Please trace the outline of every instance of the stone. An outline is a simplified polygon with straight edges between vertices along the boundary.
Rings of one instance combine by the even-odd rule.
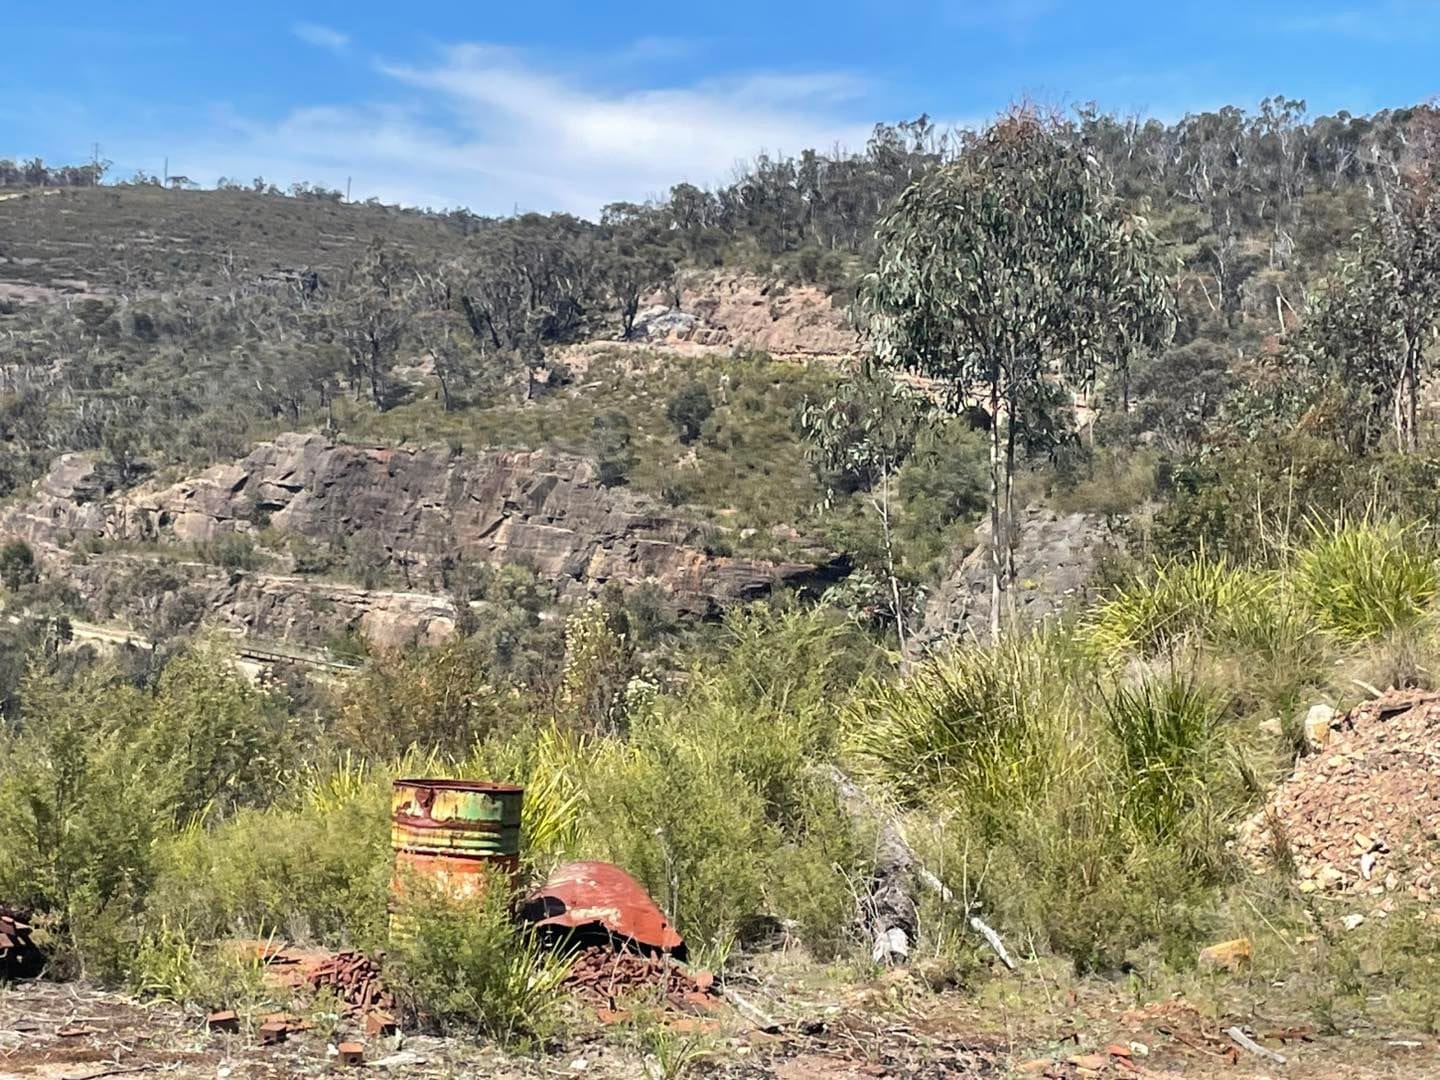
[[[364,1044],[353,1041],[345,1041],[338,1044],[337,1048],[337,1055],[339,1063],[346,1066],[358,1066],[364,1064]]]
[[[1198,966],[1203,971],[1236,971],[1250,964],[1253,958],[1253,944],[1249,938],[1243,937],[1211,945],[1202,949],[1198,955]]]
[[[1342,924],[1345,930],[1349,931],[1353,931],[1359,928],[1366,920],[1365,915],[1358,913],[1346,914],[1342,920]]]
[[[1304,734],[1307,745],[1312,752],[1318,752],[1324,748],[1329,741],[1331,726],[1335,718],[1335,711],[1329,704],[1317,703],[1309,707],[1304,723]]]
[[[1030,582],[1031,588],[1014,590],[1015,613],[1023,623],[1034,624],[1057,615],[1075,602],[1084,600],[1102,552],[1115,541],[1104,516],[1083,513],[1063,514],[1037,504],[1018,512],[1015,561],[1018,578]],[[918,640],[933,643],[955,639],[987,640],[989,613],[989,521],[977,528],[973,546],[952,553],[953,564],[928,598]]]

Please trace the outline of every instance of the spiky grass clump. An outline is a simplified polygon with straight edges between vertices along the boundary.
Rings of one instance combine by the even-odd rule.
[[[1414,626],[1427,615],[1440,588],[1434,553],[1415,530],[1392,522],[1359,521],[1312,526],[1312,537],[1296,558],[1292,577],[1296,591],[1323,628],[1343,642],[1367,642]]]
[[[1103,713],[1118,748],[1120,767],[1115,775],[1121,804],[1131,825],[1157,841],[1176,836],[1187,817],[1206,811],[1207,786],[1218,741],[1225,703],[1190,679],[1173,675],[1151,679],[1133,688],[1121,687],[1106,699]]]
[[[1234,566],[1225,559],[1202,556],[1190,561],[1157,564],[1152,574],[1099,605],[1084,622],[1084,635],[1094,655],[1111,662],[1128,655],[1154,657],[1173,653],[1183,642],[1225,642],[1239,638],[1263,639],[1277,604],[1280,589],[1273,575]]]
[[[888,786],[906,805],[919,805],[937,791],[979,806],[1013,800],[1018,788],[1037,789],[1043,785],[1051,763],[1049,728],[1063,718],[1064,667],[1074,659],[1065,655],[1070,642],[1054,633],[1009,641],[995,647],[961,648],[920,666],[904,681],[875,681],[866,686],[848,708],[843,721],[847,751],[860,770]]]
[[[393,936],[386,972],[406,1010],[419,1022],[442,1032],[471,1031],[511,1044],[542,1040],[554,1031],[563,999],[561,985],[569,970],[566,959],[542,947],[533,934],[513,922],[508,878],[498,872],[490,876],[480,896],[461,899],[424,880],[408,881],[397,913],[407,932]]]

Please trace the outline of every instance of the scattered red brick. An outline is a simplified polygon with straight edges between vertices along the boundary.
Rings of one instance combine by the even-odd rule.
[[[393,1034],[396,1029],[396,1022],[393,1016],[383,1010],[371,1010],[364,1015],[364,1025],[366,1034],[372,1037],[379,1037]]]
[[[579,949],[574,955],[566,983],[576,994],[593,1005],[613,1010],[617,1008],[617,1001],[630,994],[650,988],[656,989],[669,1005],[678,1008],[706,1003],[714,993],[714,976],[706,971],[691,973],[681,964],[664,956],[652,956],[626,951],[617,951],[600,945]]]
[[[346,1066],[356,1066],[364,1064],[364,1044],[353,1041],[346,1041],[338,1044],[337,1050],[339,1063]]]
[[[240,1030],[239,1016],[233,1011],[225,1010],[210,1013],[206,1020],[206,1026],[211,1031],[216,1031],[234,1033]]]

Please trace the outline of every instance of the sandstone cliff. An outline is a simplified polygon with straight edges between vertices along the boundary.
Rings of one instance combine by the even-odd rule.
[[[0,536],[25,538],[53,568],[63,563],[70,578],[85,582],[97,572],[77,566],[74,551],[105,544],[174,546],[178,553],[236,534],[303,541],[324,548],[364,548],[368,558],[400,575],[413,591],[371,591],[289,575],[190,570],[220,618],[255,631],[303,640],[349,627],[386,640],[434,640],[453,629],[453,607],[440,586],[446,571],[461,563],[522,564],[572,598],[612,581],[627,587],[649,582],[666,589],[680,612],[706,616],[727,602],[761,596],[776,586],[828,580],[843,570],[839,565],[740,559],[705,551],[693,522],[651,509],[626,489],[602,487],[590,460],[552,451],[496,451],[456,457],[443,448],[386,448],[340,444],[316,434],[288,434],[258,446],[240,461],[218,465],[177,483],[149,483],[125,490],[86,455],[64,455],[31,494],[0,513]]]
[[[1013,595],[1015,616],[1022,624],[1031,625],[1058,615],[1084,597],[1094,575],[1100,555],[1114,540],[1103,516],[1079,513],[1063,514],[1042,506],[1030,506],[1017,514],[1015,546],[1016,581]],[[932,644],[950,640],[988,640],[990,608],[989,521],[976,530],[976,545],[959,560],[936,587],[927,604],[919,639]]]

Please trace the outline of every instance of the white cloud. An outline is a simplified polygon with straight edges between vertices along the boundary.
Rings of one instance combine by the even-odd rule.
[[[329,27],[317,24],[303,22],[293,25],[292,34],[306,43],[338,53],[346,50],[350,43],[350,37],[344,33]]]
[[[607,201],[644,199],[684,180],[705,186],[729,179],[736,164],[762,151],[796,153],[807,147],[861,146],[870,126],[850,118],[863,109],[861,83],[841,73],[757,73],[684,85],[618,91],[580,84],[541,67],[524,53],[495,46],[467,45],[447,49],[430,65],[381,64],[378,69],[394,83],[394,98],[406,104],[299,107],[275,123],[225,117],[218,134],[185,150],[188,172],[198,177],[265,175],[277,182],[302,179],[342,188],[353,175],[355,196],[434,206],[468,206],[480,213],[503,213],[514,209],[564,210],[593,216]]]

